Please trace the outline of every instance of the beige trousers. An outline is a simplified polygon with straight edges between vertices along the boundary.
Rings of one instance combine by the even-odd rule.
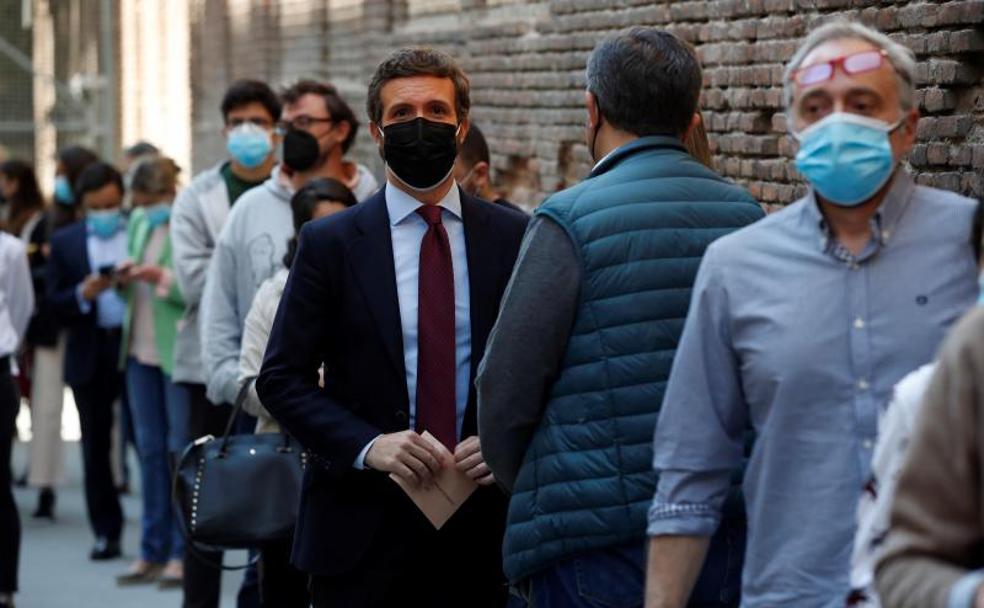
[[[66,337],[61,333],[56,347],[35,347],[31,401],[31,415],[32,435],[29,458],[29,484],[35,487],[51,487],[60,483],[64,464],[62,432],[62,415],[65,387],[63,377],[64,358]]]

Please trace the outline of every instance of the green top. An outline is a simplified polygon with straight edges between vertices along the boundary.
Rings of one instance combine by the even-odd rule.
[[[266,178],[259,181],[253,182],[243,180],[233,173],[231,163],[225,163],[222,167],[220,171],[228,191],[230,206],[234,205],[240,196],[250,189],[263,183]]]
[[[176,282],[173,278],[168,293],[162,296],[155,293],[152,299],[154,333],[161,369],[170,376],[173,368],[173,353],[178,324],[184,312],[184,300]],[[128,225],[128,258],[138,264],[141,263],[152,232],[143,208],[136,208],[130,215]],[[126,288],[123,293],[127,304],[119,362],[120,369],[124,369],[130,349],[129,344],[133,311],[133,294],[131,288]],[[170,234],[168,234],[156,264],[173,272]]]

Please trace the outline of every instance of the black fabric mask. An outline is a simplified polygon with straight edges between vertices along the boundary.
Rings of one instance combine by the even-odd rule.
[[[431,190],[441,184],[451,173],[457,154],[457,125],[417,118],[411,121],[395,123],[383,128],[384,141],[383,154],[387,165],[402,182],[413,189],[420,191]]]
[[[287,131],[283,141],[283,163],[295,172],[303,172],[313,167],[318,161],[320,157],[320,149],[318,141],[315,137],[306,131],[292,128]]]

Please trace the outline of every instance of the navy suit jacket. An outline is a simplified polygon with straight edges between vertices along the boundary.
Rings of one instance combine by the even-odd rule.
[[[86,384],[93,376],[98,356],[96,302],[90,309],[89,313],[83,314],[79,307],[76,292],[77,287],[92,272],[88,255],[86,223],[79,221],[53,232],[50,243],[50,256],[47,266],[47,306],[57,323],[67,329],[67,337],[64,379],[71,386]]]
[[[389,221],[384,188],[372,198],[341,213],[307,224],[301,231],[299,248],[280,304],[257,385],[259,396],[272,415],[315,456],[318,466],[309,467],[305,475],[298,526],[295,535],[294,562],[305,571],[319,575],[340,575],[371,559],[367,556],[373,536],[391,509],[406,508],[398,487],[381,472],[352,468],[358,454],[375,436],[409,429],[409,409],[401,325]],[[470,286],[473,381],[515,262],[527,222],[524,215],[461,193]],[[475,553],[501,573],[501,547],[506,501],[498,487],[481,488],[447,526],[460,525],[466,554]],[[476,394],[471,386],[461,437],[477,435]],[[318,367],[325,362],[325,389],[318,388]]]

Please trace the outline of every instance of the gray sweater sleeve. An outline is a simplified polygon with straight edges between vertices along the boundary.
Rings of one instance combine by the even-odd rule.
[[[504,295],[498,319],[489,337],[485,355],[478,372],[477,383],[479,425],[483,456],[501,485],[511,491],[530,442],[539,424],[551,386],[559,372],[577,310],[581,281],[581,267],[572,242],[566,232],[553,220],[538,216],[532,220],[523,241],[512,277]]]

